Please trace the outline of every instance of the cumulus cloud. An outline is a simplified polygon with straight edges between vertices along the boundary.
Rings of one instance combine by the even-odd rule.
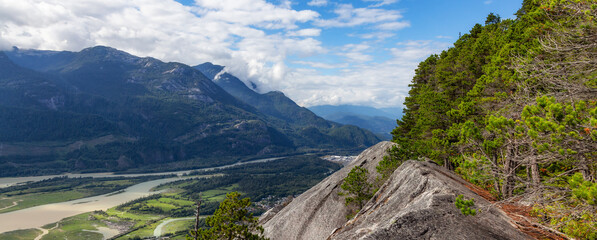
[[[345,68],[349,66],[348,63],[333,64],[327,63],[318,62],[308,61],[293,61],[294,65],[295,64],[307,65],[314,68],[328,69],[332,69]]]
[[[265,0],[196,0],[193,6],[185,6],[172,0],[145,0],[131,1],[109,0],[0,0],[0,48],[5,49],[15,46],[23,48],[78,51],[84,48],[99,45],[111,46],[138,56],[150,56],[166,61],[176,61],[194,65],[207,61],[226,66],[226,70],[243,80],[257,83],[262,91],[281,90],[300,104],[306,106],[322,104],[356,104],[382,106],[395,106],[402,103],[418,61],[430,54],[436,52],[440,45],[436,42],[404,42],[387,49],[380,49],[376,42],[351,43],[340,46],[324,45],[320,40],[323,30],[336,27],[370,26],[373,32],[356,32],[355,36],[374,41],[380,41],[396,34],[388,32],[410,26],[399,11],[372,7],[356,8],[349,4],[333,5],[335,17],[323,20],[317,12],[310,10],[293,10],[290,1],[279,1],[275,4]],[[313,59],[325,54],[341,60],[335,61],[303,61],[302,58]],[[375,61],[374,51],[383,51],[389,55],[389,59],[381,62]],[[328,1],[312,0],[310,6],[324,6]],[[380,0],[372,3],[379,6],[397,2]],[[305,66],[303,68],[289,68],[286,63],[290,59],[293,64]]]
[[[206,20],[221,21],[246,25],[252,25],[269,29],[278,29],[282,28],[291,29],[297,28],[295,22],[304,22],[312,20],[320,16],[317,12],[309,10],[297,11],[289,8],[290,3],[286,1],[281,5],[274,5],[263,0],[196,0],[195,4],[199,7],[194,11]]]
[[[338,54],[339,56],[343,56],[347,58],[349,61],[356,62],[365,62],[373,60],[373,56],[367,54],[364,52],[371,48],[371,46],[367,44],[363,43],[359,44],[347,44],[342,47],[340,52]]]
[[[391,4],[398,2],[398,0],[363,0],[366,2],[374,2],[376,3],[371,6],[373,7],[378,7]]]
[[[321,29],[313,28],[305,28],[307,29],[303,29],[296,31],[292,31],[287,33],[288,36],[310,37],[312,37],[319,36],[321,33]]]
[[[399,22],[391,22],[379,24],[377,27],[378,29],[387,30],[399,30],[408,27],[410,27],[410,22],[406,21],[401,21]]]
[[[355,8],[350,4],[340,4],[333,12],[338,15],[336,18],[330,19],[323,19],[316,21],[316,25],[323,27],[352,27],[360,25],[371,24],[375,24],[380,23],[385,24],[394,22],[399,19],[404,18],[399,11],[375,8]]]
[[[418,63],[428,56],[439,52],[450,44],[431,41],[407,41],[397,44],[395,48],[388,49],[393,57],[383,62],[372,62],[365,64],[357,64],[343,70],[340,74],[331,76],[323,75],[309,69],[297,69],[287,74],[288,81],[280,86],[288,96],[299,100],[298,103],[304,106],[327,104],[335,105],[340,104],[373,105],[377,107],[385,107],[398,106],[402,104],[409,91],[408,85],[411,81]]]
[[[0,0],[0,47],[14,46],[37,49],[78,51],[84,48],[99,45],[108,45],[141,56],[150,56],[167,61],[180,61],[191,65],[209,61],[230,66],[231,72],[246,80],[265,83],[282,78],[287,70],[284,65],[285,58],[289,55],[307,56],[324,51],[319,41],[309,37],[320,35],[320,29],[298,29],[297,24],[315,20],[320,14],[309,10],[297,11],[291,9],[288,1],[275,5],[262,0],[197,0],[194,6],[185,6],[172,0],[121,1],[117,0],[18,0]],[[266,33],[265,29],[279,29],[292,32],[287,35]]]
[[[324,6],[328,4],[327,0],[311,0],[311,1],[307,3],[310,6],[317,6],[319,7]]]
[[[352,35],[350,36],[355,36],[364,39],[376,39],[381,40],[395,36],[396,34],[389,32],[385,32],[385,31],[383,32],[373,32],[361,34]]]

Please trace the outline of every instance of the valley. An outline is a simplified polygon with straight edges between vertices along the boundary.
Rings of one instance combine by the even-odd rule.
[[[29,189],[32,193],[38,189],[46,189],[43,184],[59,187],[61,182],[66,185],[70,180],[77,181],[91,179],[99,185],[121,181],[144,181],[124,189],[101,195],[66,201],[57,199],[55,203],[38,202],[39,206],[17,210],[9,208],[2,210],[11,212],[0,213],[0,239],[7,239],[39,233],[39,227],[49,232],[42,239],[52,239],[68,237],[95,239],[109,238],[121,234],[118,239],[153,236],[157,234],[177,234],[182,240],[186,236],[189,224],[188,218],[194,216],[195,201],[201,196],[202,202],[201,215],[208,215],[213,212],[226,193],[233,191],[241,191],[256,202],[254,212],[258,214],[285,197],[300,193],[334,171],[340,168],[340,165],[320,159],[316,156],[292,156],[294,157],[262,159],[195,171],[186,171],[129,175],[125,177],[106,173],[73,177],[62,177],[44,180],[40,182],[22,183],[25,179],[12,179],[12,184],[21,183],[4,189],[15,189],[11,193],[19,192],[19,189]],[[98,186],[81,188],[98,191]],[[75,194],[56,194],[65,197]],[[26,231],[16,229],[31,229]]]

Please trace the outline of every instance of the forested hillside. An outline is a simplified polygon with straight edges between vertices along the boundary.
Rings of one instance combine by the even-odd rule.
[[[501,19],[498,15],[490,14],[484,24],[478,24],[456,41],[452,47],[437,55],[432,55],[419,64],[405,103],[404,115],[393,132],[393,139],[399,146],[392,150],[392,157],[381,162],[378,170],[387,177],[403,160],[428,158],[460,174],[469,181],[489,191],[498,199],[505,201],[517,201],[532,207],[531,213],[546,225],[570,236],[582,239],[597,239],[597,1],[591,0],[577,1],[525,0],[515,19]]]
[[[151,58],[141,58],[113,48],[98,46],[75,52],[63,52],[15,49],[0,53],[0,176],[55,174],[67,171],[155,171],[223,165],[245,159],[318,152],[337,153],[358,151],[379,141],[374,134],[366,130],[327,121],[300,107],[281,93],[258,94],[247,88],[266,103],[285,113],[285,117],[261,110],[259,106],[231,95],[198,70],[180,63],[167,63]]]

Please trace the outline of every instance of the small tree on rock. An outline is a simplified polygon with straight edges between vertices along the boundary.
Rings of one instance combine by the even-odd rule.
[[[258,218],[249,213],[248,208],[251,204],[250,198],[241,199],[239,192],[231,192],[226,195],[226,199],[221,203],[219,207],[212,216],[206,218],[206,224],[212,228],[206,229],[200,229],[195,233],[191,233],[201,239],[225,239],[229,240],[238,239],[263,240],[268,239],[262,236],[264,229],[258,223]]]
[[[348,192],[341,192],[340,195],[350,195],[345,198],[346,205],[355,204],[361,209],[364,205],[373,195],[373,185],[368,182],[368,170],[364,168],[359,166],[355,166],[344,180],[341,186],[342,189]]]

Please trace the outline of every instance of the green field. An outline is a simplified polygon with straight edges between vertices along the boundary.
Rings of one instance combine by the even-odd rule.
[[[25,230],[18,230],[4,233],[0,234],[0,240],[29,240],[33,239],[38,236],[42,233],[42,231],[38,229],[27,229]]]
[[[187,219],[185,220],[180,220],[171,222],[165,225],[163,231],[165,233],[174,233],[184,231],[188,231],[188,230],[193,228],[195,221],[194,219]]]
[[[48,234],[43,237],[42,240],[52,240],[75,239],[84,239],[93,240],[97,239],[99,240],[103,239],[103,235],[94,231],[98,230],[97,227],[107,227],[106,224],[94,216],[98,215],[94,213],[86,213],[78,215],[72,217],[66,218],[60,221],[57,228],[51,229]]]

